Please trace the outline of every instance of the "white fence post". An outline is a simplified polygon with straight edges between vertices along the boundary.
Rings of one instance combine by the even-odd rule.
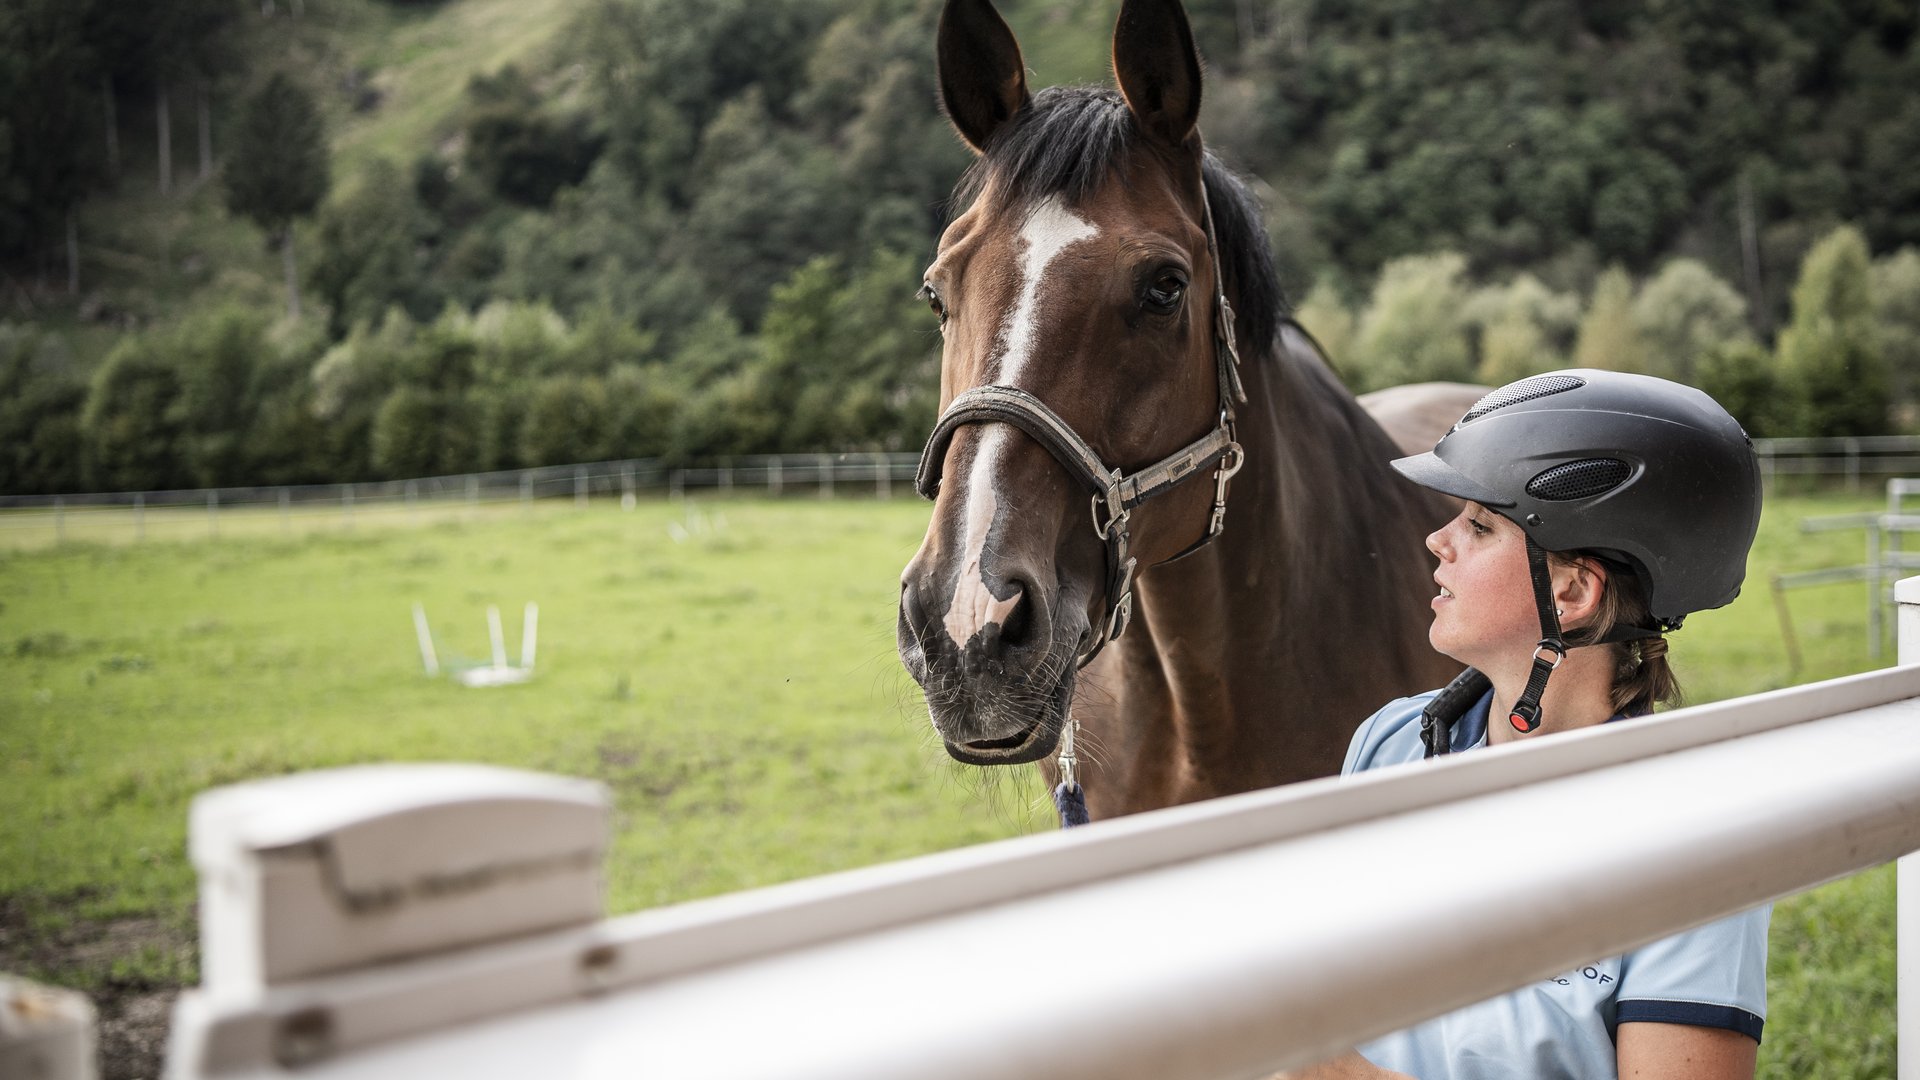
[[[95,1011],[86,997],[76,992],[39,985],[0,974],[0,1076],[54,1080],[92,1080],[98,1075],[95,1054]]]
[[[1897,1073],[1900,1080],[1920,1080],[1920,852],[1900,857],[1896,867],[1897,963]],[[1898,613],[1898,662],[1903,665],[1920,664],[1920,577],[1909,577],[1894,584]]]

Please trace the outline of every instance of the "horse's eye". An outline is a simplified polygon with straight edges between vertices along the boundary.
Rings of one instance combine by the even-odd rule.
[[[947,309],[930,282],[924,284],[916,295],[926,301],[943,326],[948,316]]]
[[[1159,314],[1167,314],[1176,309],[1184,295],[1187,283],[1183,276],[1174,272],[1167,272],[1162,274],[1149,285],[1143,296],[1143,306]]]

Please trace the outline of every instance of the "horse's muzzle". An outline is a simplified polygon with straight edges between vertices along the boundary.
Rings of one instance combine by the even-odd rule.
[[[1000,625],[988,622],[961,644],[951,638],[944,618],[932,615],[921,591],[903,586],[897,629],[898,647],[905,667],[925,692],[930,718],[948,753],[962,763],[985,766],[1019,764],[1043,759],[1055,752],[1067,717],[1075,678],[1073,643],[1053,641],[1050,633],[1036,641],[1017,633],[1002,636]]]

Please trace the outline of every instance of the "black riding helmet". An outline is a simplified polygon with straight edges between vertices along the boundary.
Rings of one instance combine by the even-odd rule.
[[[1550,600],[1543,552],[1590,552],[1629,568],[1642,581],[1656,627],[1618,628],[1607,640],[1654,636],[1677,627],[1690,612],[1724,606],[1738,595],[1760,514],[1760,477],[1751,442],[1735,420],[1708,395],[1696,389],[1649,376],[1581,368],[1532,376],[1486,394],[1428,453],[1393,461],[1400,474],[1428,488],[1482,504],[1519,525],[1526,536],[1543,632],[1534,674],[1512,720],[1522,732],[1538,727],[1538,695],[1558,658],[1547,661],[1544,651],[1564,655],[1566,648]]]
[[[1479,503],[1519,524],[1530,539],[1549,552],[1592,551],[1628,566],[1642,579],[1652,615],[1667,628],[1676,628],[1687,613],[1724,606],[1738,595],[1760,515],[1760,477],[1751,442],[1735,420],[1705,392],[1655,377],[1582,368],[1537,375],[1498,388],[1481,399],[1428,453],[1393,461],[1396,470],[1422,486]]]

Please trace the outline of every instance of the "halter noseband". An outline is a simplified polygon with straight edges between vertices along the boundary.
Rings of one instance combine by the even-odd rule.
[[[1233,310],[1225,294],[1215,227],[1203,183],[1202,202],[1207,247],[1214,274],[1215,350],[1219,396],[1218,422],[1206,435],[1154,464],[1129,474],[1107,466],[1086,440],[1039,398],[1014,386],[992,384],[975,387],[956,396],[934,427],[921,457],[916,478],[917,491],[930,501],[937,493],[947,450],[958,427],[976,423],[1006,422],[1032,437],[1092,492],[1092,528],[1106,548],[1108,612],[1077,661],[1082,668],[1109,642],[1121,636],[1131,619],[1136,560],[1130,553],[1129,521],[1132,509],[1195,474],[1209,461],[1219,462],[1214,470],[1215,492],[1209,519],[1202,536],[1168,561],[1173,562],[1200,549],[1223,531],[1228,483],[1244,464],[1245,454],[1236,440],[1233,405],[1247,400],[1239,374]]]

